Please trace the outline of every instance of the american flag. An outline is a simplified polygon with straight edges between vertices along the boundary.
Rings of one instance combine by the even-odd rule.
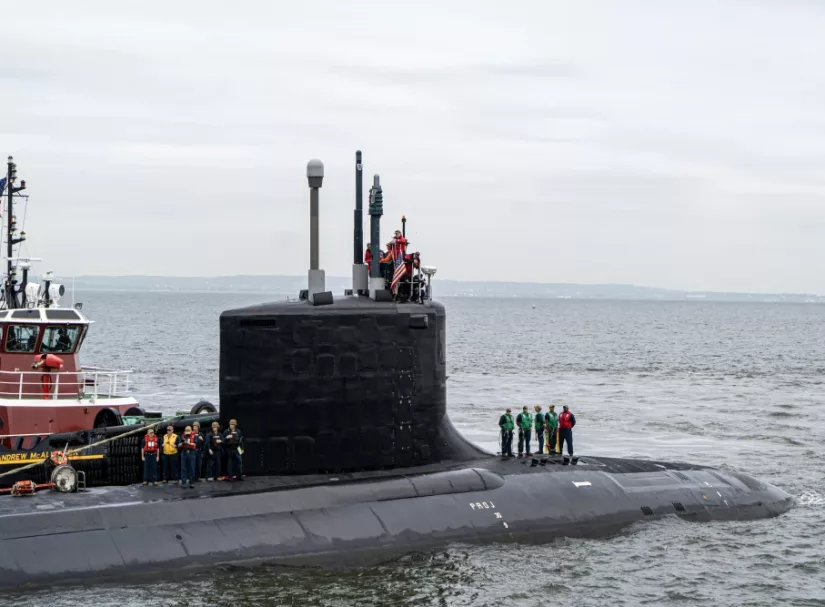
[[[395,294],[397,291],[397,286],[400,281],[407,273],[405,265],[402,258],[400,263],[395,270],[392,281],[391,285],[391,289]]]

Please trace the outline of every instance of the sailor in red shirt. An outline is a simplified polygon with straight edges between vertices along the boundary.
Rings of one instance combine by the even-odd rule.
[[[155,435],[154,428],[149,428],[144,438],[143,445],[141,453],[141,457],[143,461],[143,485],[146,486],[151,481],[153,486],[157,486],[158,463],[159,441],[157,436]]]
[[[559,415],[558,422],[559,444],[559,454],[562,454],[565,441],[567,441],[568,453],[571,457],[573,454],[573,441],[572,430],[576,423],[575,417],[567,405],[563,405],[563,412]]]
[[[364,256],[364,262],[368,267],[368,275],[372,274],[371,273],[372,252],[370,246],[369,242],[366,246],[366,250]]]

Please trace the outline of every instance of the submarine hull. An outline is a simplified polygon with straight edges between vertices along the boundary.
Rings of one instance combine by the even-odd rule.
[[[327,562],[352,565],[356,558],[377,559],[452,542],[533,540],[546,541],[558,537],[609,536],[630,524],[674,515],[689,521],[744,520],[774,517],[792,508],[793,498],[782,490],[742,474],[686,465],[602,458],[581,458],[578,466],[562,466],[559,459],[545,459],[539,465],[486,458],[470,464],[429,472],[424,469],[402,475],[377,472],[343,478],[312,475],[301,477],[258,477],[242,483],[201,484],[198,489],[125,487],[92,489],[84,494],[44,495],[14,499],[0,518],[0,587],[12,588],[142,576],[159,576],[222,564],[267,560],[283,563]]]

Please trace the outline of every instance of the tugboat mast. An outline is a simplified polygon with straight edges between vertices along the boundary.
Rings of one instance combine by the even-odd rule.
[[[15,238],[16,228],[16,220],[13,207],[15,194],[27,188],[25,180],[21,180],[20,186],[14,187],[17,175],[16,166],[11,155],[7,162],[6,186],[7,190],[7,271],[4,295],[7,309],[11,309],[20,307],[15,287],[16,283],[16,270],[14,266],[13,246],[25,241],[25,233],[21,233],[19,238]]]

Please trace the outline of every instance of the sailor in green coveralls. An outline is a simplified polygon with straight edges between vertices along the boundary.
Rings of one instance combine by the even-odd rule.
[[[511,409],[507,408],[505,413],[500,417],[499,424],[501,435],[501,455],[504,457],[513,457],[512,449],[514,422],[513,418],[511,414]]]
[[[557,432],[558,421],[557,416],[554,410],[554,405],[549,405],[549,409],[545,417],[545,421],[546,429],[548,454],[553,454],[556,452]]]
[[[519,429],[518,455],[521,457],[526,453],[527,457],[532,455],[530,449],[530,441],[533,423],[532,416],[529,412],[527,406],[524,406],[522,412],[517,416],[516,423]]]
[[[541,411],[542,407],[539,405],[535,405],[534,425],[538,447],[538,454],[543,454],[543,450],[545,442],[544,440],[545,436],[545,417]]]

